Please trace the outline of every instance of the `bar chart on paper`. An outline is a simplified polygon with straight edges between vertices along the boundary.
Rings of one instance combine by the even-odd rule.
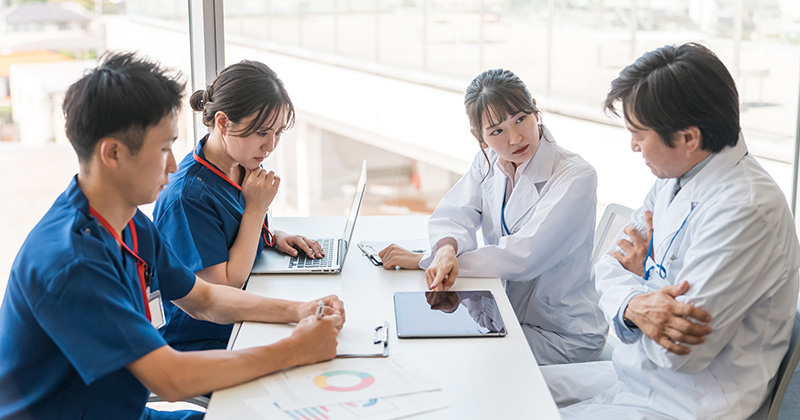
[[[284,413],[289,417],[293,419],[324,420],[330,420],[330,410],[325,406],[320,406],[318,407],[313,407],[301,409],[293,410],[283,410]]]
[[[321,406],[295,410],[283,410],[286,415],[294,419],[324,420],[341,419],[354,417],[363,418],[374,418],[375,415],[389,413],[397,411],[403,408],[387,398],[373,398],[368,400],[357,402],[350,402],[329,407],[327,406]]]
[[[359,419],[382,420],[391,420],[445,408],[447,404],[442,391],[433,391],[421,393],[382,398],[373,398],[362,401],[331,405],[325,405],[295,409],[282,409],[268,396],[246,399],[245,403],[262,415],[264,419],[275,420],[279,419],[290,420],[354,420]]]

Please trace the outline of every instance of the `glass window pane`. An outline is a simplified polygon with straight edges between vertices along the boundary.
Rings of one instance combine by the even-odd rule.
[[[420,88],[419,98],[410,98],[402,88],[399,95],[374,98],[361,93],[358,85],[348,96],[357,98],[352,112],[362,113],[364,97],[374,101],[355,130],[369,130],[372,111],[386,120],[386,126],[404,127],[411,120],[431,145],[442,141],[426,135],[442,125],[436,118],[447,112],[450,126],[441,130],[445,137],[463,139],[458,151],[467,157],[476,150],[471,139],[462,136],[468,129],[463,115],[462,94],[471,78],[488,68],[510,68],[526,82],[545,113],[545,121],[562,145],[582,155],[599,170],[599,206],[616,201],[636,208],[654,179],[638,155],[630,152],[629,137],[620,120],[605,117],[600,106],[611,83],[621,69],[645,52],[669,44],[701,42],[716,52],[734,75],[741,96],[741,124],[750,149],[790,196],[800,68],[800,38],[796,22],[800,20],[800,8],[792,1],[713,2],[688,0],[524,1],[490,0],[409,0],[339,1],[310,5],[306,2],[296,3],[297,20],[316,19],[314,25],[298,25],[299,39],[262,44],[247,43],[251,52],[278,64],[283,56],[303,57],[316,65],[315,77],[325,78],[334,87],[339,70],[387,77],[369,88],[390,91],[396,82],[407,82]],[[430,194],[425,205],[433,205],[459,175],[459,165],[407,160],[396,173],[414,174],[392,184],[397,192],[401,181],[419,186],[409,192],[417,198]],[[331,106],[315,106],[314,117],[341,119],[347,101],[324,99],[328,95],[342,95],[323,85],[305,100]],[[287,12],[271,1],[263,17],[265,23]],[[430,98],[443,94],[453,109],[445,111]],[[226,20],[239,19],[231,6],[237,1],[226,2]],[[288,67],[278,72],[294,75],[296,65],[284,60]],[[394,109],[394,103],[413,103],[416,99],[420,105]],[[248,54],[231,44],[239,59]],[[392,155],[392,146],[381,145],[377,148]],[[431,178],[450,179],[442,185]],[[436,183],[435,193],[425,188]],[[395,137],[403,137],[403,133],[389,133]]]
[[[85,70],[95,66],[97,57],[107,50],[122,50],[137,51],[180,71],[188,78],[190,74],[187,1],[183,0],[143,0],[132,2],[98,2],[76,1],[50,2],[16,2],[0,1],[0,150],[0,178],[19,182],[0,182],[0,193],[4,198],[0,203],[0,229],[4,239],[0,248],[0,297],[4,291],[12,261],[27,234],[68,184],[71,178],[78,170],[77,158],[66,138],[61,107],[67,88],[84,74]],[[182,156],[191,146],[191,115],[184,107],[179,116],[179,138],[175,146],[175,155]]]

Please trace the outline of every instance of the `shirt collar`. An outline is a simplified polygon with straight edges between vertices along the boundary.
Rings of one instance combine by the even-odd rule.
[[[87,198],[80,187],[78,183],[78,175],[76,174],[73,178],[68,187],[65,193],[68,199],[68,201],[71,205],[87,215],[90,213],[89,207],[89,203]]]
[[[534,157],[527,160],[522,163],[515,169],[512,163],[498,156],[496,164],[499,171],[506,176],[506,177],[511,183],[512,189],[516,184],[522,175],[529,166]],[[511,174],[515,174],[512,176]]]
[[[205,156],[205,154],[203,150],[205,144],[208,138],[208,134],[206,134],[198,143],[195,149],[195,151],[199,157],[200,157],[207,160]]]
[[[698,163],[688,171],[677,179],[677,183],[682,187],[686,185],[690,180],[706,166],[717,153],[712,153]]]
[[[206,134],[198,143],[195,149],[196,154],[215,168],[221,172],[224,172],[216,165],[208,160],[205,155],[204,151],[204,147],[207,142],[209,134]],[[198,162],[194,162],[195,164],[203,166],[204,170],[211,172],[208,168],[205,168],[205,165],[202,165]],[[226,184],[228,183],[221,178],[215,175],[215,178],[220,178],[218,179]]]

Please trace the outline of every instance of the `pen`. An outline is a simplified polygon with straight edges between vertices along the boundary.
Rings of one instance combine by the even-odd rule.
[[[316,320],[320,320],[323,316],[323,309],[325,306],[324,302],[321,300],[318,301],[318,306],[315,314]]]

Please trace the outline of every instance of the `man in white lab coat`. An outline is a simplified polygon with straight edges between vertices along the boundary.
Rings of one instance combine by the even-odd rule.
[[[625,122],[632,135],[632,150],[639,152],[658,179],[639,210],[634,212],[632,223],[620,232],[617,245],[595,266],[596,286],[601,296],[599,305],[623,344],[614,350],[613,361],[542,368],[563,418],[732,419],[763,416],[780,362],[788,347],[797,300],[800,251],[792,216],[781,190],[748,151],[740,134],[738,96],[732,77],[712,51],[693,43],[678,47],[668,46],[649,52],[622,71],[612,85],[604,106],[616,114],[615,104],[621,101]]]

